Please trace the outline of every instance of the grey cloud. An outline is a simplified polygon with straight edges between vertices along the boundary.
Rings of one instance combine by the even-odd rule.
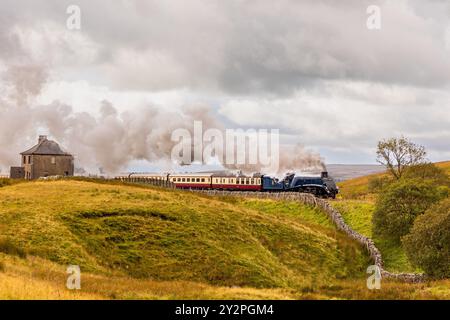
[[[100,109],[104,121],[73,109],[63,102],[31,108],[39,117],[16,116],[18,106],[26,105],[39,89],[28,86],[48,73],[53,81],[87,80],[90,85],[104,85],[113,92],[186,90],[194,97],[216,96],[222,103],[222,116],[230,126],[281,127],[292,145],[303,144],[325,150],[326,154],[343,154],[342,149],[361,150],[367,155],[379,138],[399,134],[406,134],[427,144],[435,154],[448,155],[444,142],[449,140],[450,99],[447,92],[450,84],[450,44],[446,49],[445,34],[449,27],[450,5],[449,1],[384,1],[380,0],[316,1],[200,1],[80,0],[76,2],[82,8],[82,31],[66,30],[66,9],[72,0],[3,0],[0,15],[0,69],[9,69],[11,79],[20,84],[13,68],[29,68],[22,81],[26,94],[21,94],[19,85],[9,98],[17,101],[12,105],[5,97],[0,98],[2,117],[9,119],[0,130],[13,144],[0,152],[0,157],[10,162],[14,153],[42,126],[50,127],[52,134],[66,142],[81,154],[124,143],[123,136],[133,137],[134,143],[128,146],[133,158],[153,159],[164,153],[157,143],[152,155],[142,148],[148,141],[144,123],[128,105],[128,115],[116,112],[113,104],[103,103]],[[366,27],[366,7],[373,4],[381,5],[382,12],[382,30],[370,32]],[[111,169],[127,162],[117,154],[111,154]],[[159,119],[168,116],[151,109],[145,116]],[[149,140],[156,141],[162,137],[155,131]],[[107,163],[99,153],[98,162]],[[188,119],[202,116],[197,113]],[[87,149],[76,147],[87,144]]]
[[[318,80],[341,79],[427,86],[446,86],[450,79],[450,63],[443,36],[450,13],[450,4],[440,1],[433,1],[426,16],[422,11],[423,4],[417,1],[394,2],[366,0],[332,1],[296,1],[292,0],[247,2],[239,1],[108,1],[82,1],[77,2],[82,9],[82,34],[99,46],[94,72],[104,73],[116,89],[160,90],[187,87],[196,90],[215,90],[242,94],[267,92],[285,94],[300,87],[307,87]],[[65,9],[72,1],[7,1],[5,6],[12,8],[18,23],[38,24],[49,19],[65,28]],[[366,27],[366,7],[378,3],[382,9],[382,30],[370,32]],[[35,15],[34,22],[29,19],[31,11]],[[147,68],[138,61],[148,61]]]

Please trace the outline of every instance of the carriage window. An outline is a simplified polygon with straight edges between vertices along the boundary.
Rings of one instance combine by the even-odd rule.
[[[205,178],[203,178],[202,177],[201,182],[205,182]]]
[[[198,178],[197,177],[196,182],[200,182],[200,178]]]
[[[187,182],[190,182],[190,178],[187,178]]]
[[[185,182],[185,178],[182,178],[182,182]]]

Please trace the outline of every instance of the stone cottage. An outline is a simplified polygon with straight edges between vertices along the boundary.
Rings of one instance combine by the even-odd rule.
[[[62,150],[60,146],[56,142],[47,139],[47,136],[39,136],[38,144],[28,150],[21,153],[21,160],[22,164],[21,167],[11,167],[10,177],[14,178],[37,179],[41,177],[56,176],[73,176],[74,172],[74,157],[70,154]]]

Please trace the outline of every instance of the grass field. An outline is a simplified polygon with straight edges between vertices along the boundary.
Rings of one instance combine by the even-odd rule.
[[[374,205],[373,201],[363,200],[337,200],[332,202],[332,204],[342,215],[347,224],[351,226],[355,230],[364,235],[373,239],[377,247],[382,253],[385,268],[389,271],[398,273],[405,272],[421,272],[421,270],[415,268],[410,264],[402,247],[397,243],[376,237],[372,235],[372,214],[374,210]]]
[[[350,199],[369,200],[373,201],[375,199],[376,195],[370,193],[368,188],[369,180],[372,178],[379,177],[387,174],[385,173],[378,173],[347,180],[339,183],[340,193],[340,198],[345,199]],[[440,162],[434,164],[443,169],[450,175],[450,160],[445,162]]]
[[[234,198],[215,199],[187,192],[76,181],[56,181],[24,183],[0,188],[0,236],[32,255],[61,265],[78,264],[85,272],[108,276],[120,276],[161,281],[186,281],[218,286],[231,286],[261,288],[294,288],[300,290],[322,285],[343,278],[361,276],[367,264],[367,257],[357,245],[335,230],[319,211],[293,203],[280,206],[281,212],[276,214],[277,204],[270,200],[260,202],[239,200]]]
[[[383,173],[360,177],[339,183],[340,191],[340,195],[337,200],[332,202],[333,206],[339,210],[348,224],[357,231],[373,239],[375,243],[382,253],[386,269],[393,272],[422,272],[411,266],[401,245],[382,239],[373,236],[371,223],[377,195],[369,192],[368,185],[370,179],[384,175]],[[436,163],[437,167],[444,168],[450,176],[450,161]]]
[[[450,298],[449,283],[444,281],[418,285],[384,282],[385,290],[371,291],[366,288],[366,268],[371,263],[363,249],[335,229],[322,212],[295,202],[245,199],[231,197],[215,198],[188,192],[147,187],[69,180],[8,184],[0,189],[0,295],[0,299],[311,299]],[[82,272],[82,289],[76,292],[66,289],[66,267],[73,264],[80,265]]]

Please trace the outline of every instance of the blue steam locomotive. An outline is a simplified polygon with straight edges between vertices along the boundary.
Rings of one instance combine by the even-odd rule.
[[[278,179],[267,176],[262,176],[262,191],[271,192],[296,192],[311,193],[320,197],[324,197],[335,198],[339,191],[339,190],[333,178],[329,177],[327,172],[323,172],[319,175],[305,175],[287,174],[283,180],[279,181]]]

